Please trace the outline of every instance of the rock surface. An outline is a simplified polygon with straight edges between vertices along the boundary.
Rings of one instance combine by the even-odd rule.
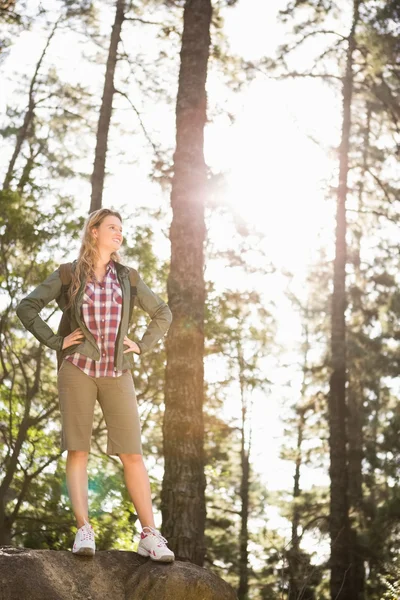
[[[6,546],[0,546],[0,600],[238,600],[234,590],[225,582],[209,571],[191,563],[178,561],[170,564],[156,563],[133,552],[123,551],[97,551],[94,557],[77,556],[68,551],[36,550]]]

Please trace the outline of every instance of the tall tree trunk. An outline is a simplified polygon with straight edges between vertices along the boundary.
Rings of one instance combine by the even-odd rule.
[[[248,410],[245,389],[244,362],[243,353],[239,340],[238,347],[239,377],[242,411],[241,434],[241,484],[240,488],[241,508],[240,552],[239,563],[239,577],[238,600],[247,600],[249,587],[248,580],[248,536],[249,502],[250,468],[251,434],[251,427],[246,440],[246,434],[248,430]]]
[[[293,490],[293,498],[294,500],[292,518],[292,537],[289,558],[289,593],[288,600],[298,600],[300,590],[304,587],[304,582],[299,582],[300,550],[299,528],[300,524],[300,511],[297,501],[301,494],[300,485],[300,473],[302,458],[302,448],[305,423],[305,410],[299,407],[298,412],[298,421],[297,451]]]
[[[369,493],[368,502],[368,520],[369,526],[372,531],[376,528],[378,513],[378,496],[381,503],[382,501],[378,490],[376,473],[379,467],[379,437],[380,429],[379,425],[382,417],[382,399],[384,404],[385,393],[382,389],[381,381],[379,381],[376,392],[375,407],[372,417],[369,454],[371,458],[367,480]],[[373,589],[378,584],[381,571],[381,557],[379,553],[380,548],[372,548],[369,553],[368,568],[368,577],[369,589]]]
[[[168,281],[168,302],[173,314],[173,319],[166,342],[167,358],[165,393],[165,411],[163,427],[165,466],[162,488],[162,530],[178,557],[202,565],[204,560],[205,496],[203,403],[204,399],[204,315],[205,295],[204,272],[204,242],[205,238],[204,203],[207,181],[207,173],[203,150],[206,116],[206,83],[210,41],[210,26],[212,9],[210,0],[188,0],[185,5],[176,117],[177,128],[171,201],[173,215],[170,232],[171,248],[171,265]]]
[[[91,197],[91,201],[89,213],[102,208],[102,198],[104,186],[106,157],[108,143],[108,139],[112,110],[113,98],[115,90],[114,85],[114,78],[117,61],[117,54],[120,38],[122,26],[125,18],[125,0],[117,0],[114,23],[112,29],[109,51],[107,62],[104,86],[97,133],[94,165],[91,180],[92,190]]]
[[[309,312],[306,307],[304,316],[305,322],[304,333],[305,337],[304,342],[303,375],[301,389],[300,401],[296,409],[298,419],[297,424],[297,437],[293,494],[292,530],[291,541],[291,546],[288,553],[289,581],[289,589],[288,600],[298,600],[301,590],[304,589],[304,581],[300,580],[302,574],[299,568],[301,563],[299,530],[300,524],[300,509],[298,503],[301,494],[300,481],[304,433],[306,421],[306,412],[308,407],[306,404],[306,398],[308,367],[309,339],[308,326]]]
[[[349,495],[351,515],[351,541],[352,585],[354,600],[364,600],[365,575],[364,560],[364,553],[361,546],[358,532],[364,529],[362,478],[362,463],[364,455],[363,445],[363,426],[364,422],[363,413],[364,390],[362,381],[363,373],[367,367],[359,360],[358,342],[355,338],[354,344],[356,357],[351,362],[351,369],[348,390],[348,431],[349,453],[348,457],[349,467]],[[358,193],[358,212],[362,213],[364,206],[364,181],[368,168],[368,158],[370,135],[371,107],[367,102],[366,123],[364,134],[363,160]],[[356,287],[361,290],[364,286],[364,279],[360,268],[361,260],[362,223],[356,231],[356,240],[355,281]],[[360,301],[360,305],[354,305],[355,319],[361,313],[360,323],[362,328],[362,305]],[[358,333],[362,335],[362,330]],[[354,332],[356,337],[358,332]]]
[[[365,575],[363,554],[359,539],[358,531],[362,531],[363,519],[362,471],[363,445],[363,390],[361,385],[356,381],[349,381],[348,398],[349,415],[348,422],[349,450],[348,459],[349,463],[348,467],[349,479],[349,502],[351,513],[350,542],[351,581],[352,597],[355,600],[364,600],[364,579]],[[360,374],[357,368],[355,370],[355,377]]]
[[[293,494],[292,531],[291,547],[289,554],[289,595],[288,600],[297,600],[299,596],[300,591],[304,586],[304,582],[299,581],[300,551],[299,529],[300,523],[300,512],[298,504],[298,499],[301,493],[300,484],[300,472],[302,460],[302,450],[305,422],[305,415],[306,409],[302,408],[298,408],[298,422],[296,455],[295,473],[294,477]]]
[[[353,0],[353,19],[348,41],[346,68],[342,91],[343,103],[343,118],[340,150],[339,179],[337,198],[336,231],[336,241],[333,284],[331,332],[331,357],[332,373],[330,379],[329,401],[330,457],[330,525],[331,553],[330,564],[331,572],[330,591],[332,600],[355,600],[351,590],[350,563],[350,538],[346,420],[346,329],[345,320],[346,298],[346,283],[345,279],[347,250],[346,243],[346,207],[350,133],[351,129],[351,107],[353,88],[353,54],[355,50],[355,31],[359,16],[359,0]]]
[[[38,75],[49,46],[58,26],[60,20],[59,18],[53,27],[35,69],[35,71],[30,84],[28,96],[28,104],[23,123],[18,131],[14,151],[11,158],[3,184],[3,190],[9,190],[13,176],[16,162],[19,156],[23,144],[27,137],[34,118],[35,104],[35,91]]]

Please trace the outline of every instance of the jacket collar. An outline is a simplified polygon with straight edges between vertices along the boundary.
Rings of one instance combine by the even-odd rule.
[[[130,269],[126,266],[121,263],[114,261],[115,266],[117,271],[118,272],[124,275],[129,275]]]

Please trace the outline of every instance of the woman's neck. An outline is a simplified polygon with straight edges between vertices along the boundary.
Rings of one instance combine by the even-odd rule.
[[[108,253],[104,253],[100,249],[98,253],[99,255],[96,262],[95,263],[95,270],[105,270],[107,265],[111,259],[111,255],[107,252]]]

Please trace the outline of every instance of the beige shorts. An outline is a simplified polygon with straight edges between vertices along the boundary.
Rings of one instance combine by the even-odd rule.
[[[135,390],[131,371],[127,372],[118,377],[91,377],[69,361],[63,359],[57,378],[62,429],[61,436],[61,450],[71,450],[90,451],[95,403],[98,398],[107,427],[108,437],[106,454],[117,455],[121,453],[129,453],[142,454],[140,421]]]

